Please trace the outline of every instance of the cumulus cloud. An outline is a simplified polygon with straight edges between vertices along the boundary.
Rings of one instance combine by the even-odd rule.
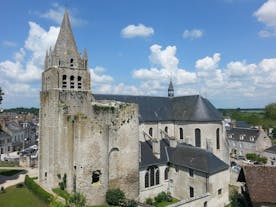
[[[45,12],[38,12],[38,13],[40,17],[48,19],[58,24],[60,24],[62,20],[64,13],[65,9],[66,9],[65,7],[58,4],[59,3],[55,3],[51,6],[54,7],[50,9]],[[87,21],[80,18],[75,17],[74,12],[70,10],[69,12],[70,16],[70,21],[73,26],[79,26],[84,25],[88,22]]]
[[[175,54],[177,50],[176,46],[168,46],[162,50],[162,46],[155,44],[150,47],[150,53],[149,58],[150,64],[154,67],[148,68],[142,68],[134,70],[132,74],[133,78],[141,81],[140,87],[143,92],[149,95],[158,95],[163,94],[166,92],[170,78],[174,79],[174,84],[181,85],[190,84],[194,84],[196,81],[196,72],[190,72],[178,66],[179,61]]]
[[[267,0],[258,10],[254,12],[254,16],[256,17],[258,21],[264,23],[265,27],[265,29],[260,31],[259,34],[259,36],[264,37],[276,36],[276,0]]]
[[[154,29],[152,27],[148,27],[142,24],[135,25],[131,24],[133,25],[129,25],[122,29],[121,32],[122,37],[126,38],[143,37],[148,37],[154,34]]]
[[[190,30],[186,30],[184,31],[182,36],[183,36],[184,39],[190,39],[192,40],[200,38],[203,36],[203,31],[198,29],[194,29]]]
[[[51,46],[53,46],[56,40],[59,31],[59,27],[50,27],[48,31],[42,28],[41,26],[34,22],[29,22],[29,33],[24,45],[24,46],[17,51],[12,59],[6,60],[0,62],[0,83],[2,87],[5,92],[5,96],[4,103],[7,102],[11,104],[13,101],[14,97],[20,97],[21,101],[26,97],[38,97],[38,93],[40,86],[40,81],[41,75],[43,68],[44,59],[46,50]]]
[[[195,67],[198,69],[202,69],[207,70],[216,68],[218,63],[220,60],[220,53],[216,53],[212,56],[214,57],[205,56],[207,57],[200,59],[196,61]]]

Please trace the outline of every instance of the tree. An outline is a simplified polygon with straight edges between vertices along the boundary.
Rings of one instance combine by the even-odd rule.
[[[267,118],[276,120],[276,103],[272,103],[268,105],[267,105],[264,110],[265,110],[265,115]]]
[[[1,103],[2,102],[4,93],[2,92],[2,88],[0,86],[0,105]]]

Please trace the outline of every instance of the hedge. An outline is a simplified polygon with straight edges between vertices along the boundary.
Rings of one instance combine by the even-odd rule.
[[[53,199],[53,195],[52,195],[39,186],[35,181],[34,183],[34,180],[27,175],[25,176],[25,180],[24,182],[28,189],[30,190],[42,200],[49,204],[52,199]]]

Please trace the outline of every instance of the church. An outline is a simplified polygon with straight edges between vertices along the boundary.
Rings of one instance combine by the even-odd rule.
[[[228,205],[228,185],[230,181],[229,168],[229,156],[224,123],[220,114],[214,106],[206,99],[199,95],[183,96],[174,96],[173,82],[168,85],[168,97],[121,95],[93,94],[91,89],[90,74],[88,67],[88,57],[85,48],[82,56],[79,54],[70,24],[68,13],[65,11],[59,34],[54,48],[47,51],[45,59],[45,69],[42,75],[42,89],[40,93],[40,127],[39,150],[39,184],[47,190],[55,189],[62,182],[68,192],[81,192],[86,196],[88,205],[99,205],[105,203],[105,195],[108,189],[119,188],[125,192],[127,198],[142,202],[148,198],[152,198],[162,191],[169,193],[180,201],[176,206],[207,206],[218,207]]]

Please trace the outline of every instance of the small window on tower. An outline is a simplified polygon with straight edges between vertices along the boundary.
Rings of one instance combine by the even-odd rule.
[[[95,170],[97,171],[93,171],[92,174],[92,184],[95,183],[99,182],[100,180],[100,175],[102,174],[100,170]]]
[[[78,76],[78,89],[81,89],[82,87],[82,77],[80,76]]]
[[[70,79],[70,88],[73,89],[74,87],[74,76],[71,76]]]
[[[67,77],[68,76],[64,75],[62,77],[62,88],[66,88],[67,86]]]
[[[72,57],[70,60],[70,67],[74,67],[73,66],[74,59]]]

